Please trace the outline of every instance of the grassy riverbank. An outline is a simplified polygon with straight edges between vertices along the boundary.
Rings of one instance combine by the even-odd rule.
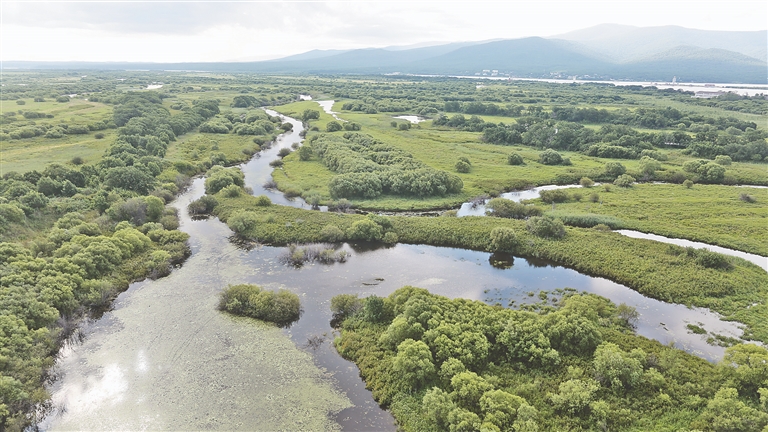
[[[609,192],[602,187],[564,191],[570,197],[567,202],[554,204],[555,214],[567,215],[594,214],[612,216],[620,219],[623,228],[672,237],[692,240],[762,255],[768,257],[768,220],[768,189],[714,185],[695,185],[691,188],[670,184],[636,184],[630,188],[611,187]],[[553,206],[536,199],[535,204],[545,211],[551,210]],[[755,201],[751,202],[741,195],[750,195]],[[578,202],[574,197],[575,193],[580,197]]]

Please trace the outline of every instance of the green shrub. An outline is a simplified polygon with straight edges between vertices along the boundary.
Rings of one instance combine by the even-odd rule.
[[[240,284],[242,285],[231,285],[221,293],[219,308],[233,314],[245,316],[282,325],[289,324],[299,318],[301,313],[300,301],[298,295],[282,289],[277,292],[264,290],[256,285]]]
[[[363,307],[363,301],[355,294],[339,294],[331,298],[331,310],[335,319],[339,320],[343,320],[359,312]]]
[[[556,151],[552,149],[548,149],[539,154],[539,163],[546,165],[559,165],[563,163],[563,159],[561,155]]]
[[[636,180],[635,178],[631,176],[626,174],[622,174],[614,181],[614,185],[621,187],[627,188],[631,187]]]
[[[205,186],[206,194],[213,195],[226,187],[233,184],[242,187],[244,184],[244,175],[240,169],[235,167],[226,169],[216,165],[209,170],[205,182]]]
[[[347,234],[348,238],[353,240],[372,241],[377,241],[381,239],[383,235],[382,227],[378,224],[370,219],[363,219],[353,223]]]
[[[191,202],[188,206],[188,211],[191,216],[206,214],[210,214],[218,204],[216,198],[210,195],[205,195],[200,198]]]
[[[621,163],[617,162],[609,162],[605,164],[604,171],[606,176],[610,178],[616,178],[621,175],[625,174],[626,169]]]
[[[542,216],[542,210],[534,206],[527,205],[503,198],[493,198],[486,205],[488,215],[505,218],[524,219],[533,216]]]
[[[590,188],[594,186],[594,181],[591,179],[587,177],[584,177],[580,179],[580,185],[585,188]]]
[[[499,251],[510,252],[515,250],[519,244],[519,241],[513,229],[504,227],[495,227],[490,234],[490,249],[497,252]]]
[[[515,165],[515,166],[524,164],[524,160],[523,160],[522,156],[516,153],[515,153],[508,155],[508,159],[507,161],[509,165]]]
[[[326,126],[326,131],[328,132],[332,132],[341,131],[343,128],[341,124],[337,121],[333,120],[335,121],[330,121]]]
[[[541,190],[539,193],[540,199],[545,203],[549,204],[556,203],[561,203],[569,201],[569,195],[565,190],[559,189],[553,189],[551,190]]]
[[[221,190],[221,193],[226,197],[231,198],[235,198],[241,195],[242,189],[240,186],[233,184],[228,186],[227,186]]]
[[[245,235],[257,225],[259,221],[258,215],[256,213],[245,211],[238,211],[229,217],[227,221],[227,226],[239,235]]]
[[[334,225],[327,225],[321,230],[320,235],[322,240],[328,242],[334,243],[343,241],[345,238],[344,232],[341,229]]]
[[[540,237],[558,239],[564,237],[566,233],[563,222],[560,220],[547,215],[540,217],[531,217],[526,223],[527,230],[533,234]]]
[[[258,195],[260,196],[256,197],[254,203],[256,206],[265,207],[272,205],[272,203],[270,199],[265,195]]]
[[[682,185],[688,189],[690,189],[694,184],[694,182],[689,179],[685,179],[687,180],[683,181]]]
[[[455,167],[456,171],[460,173],[469,173],[471,169],[471,165],[464,161],[460,160],[456,162]]]
[[[612,229],[620,229],[624,227],[623,223],[620,219],[613,216],[602,215],[589,213],[581,214],[564,211],[551,211],[546,214],[559,219],[566,225],[587,228],[595,227],[599,225],[603,225]]]
[[[387,232],[382,236],[382,241],[387,244],[392,245],[398,243],[398,237],[396,233],[392,232]]]
[[[727,166],[731,165],[732,161],[731,157],[726,155],[719,155],[715,157],[714,161],[718,164],[723,166]]]

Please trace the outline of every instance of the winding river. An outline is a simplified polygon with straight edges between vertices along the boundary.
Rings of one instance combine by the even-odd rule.
[[[348,262],[329,265],[315,264],[296,268],[280,263],[286,248],[262,246],[249,251],[236,248],[229,240],[231,231],[217,219],[191,220],[185,211],[188,203],[204,194],[203,179],[199,179],[171,205],[179,209],[181,229],[190,234],[192,257],[167,277],[135,283],[117,298],[111,311],[81,327],[80,336],[64,347],[54,370],[57,379],[50,385],[52,409],[39,426],[44,430],[142,430],[146,429],[301,430],[396,430],[392,416],[374,402],[355,365],[341,358],[332,347],[330,298],[339,293],[384,296],[405,285],[421,286],[437,294],[508,305],[543,301],[539,294],[550,303],[561,297],[565,287],[597,294],[635,307],[640,314],[637,333],[714,361],[721,358],[725,349],[705,343],[706,336],[691,334],[685,325],[696,324],[711,333],[738,338],[742,331],[736,323],[722,321],[711,311],[652,300],[624,286],[605,279],[588,276],[550,262],[453,248],[400,244],[388,248],[357,244],[338,245],[352,254]],[[217,312],[216,305],[223,286],[238,283],[256,283],[269,289],[286,288],[300,295],[304,311],[300,320],[286,330]],[[287,118],[295,128],[280,137],[274,146],[242,166],[247,184],[256,195],[265,194],[276,204],[310,208],[302,199],[289,200],[275,190],[262,187],[271,178],[269,163],[281,148],[300,142],[301,122]]]

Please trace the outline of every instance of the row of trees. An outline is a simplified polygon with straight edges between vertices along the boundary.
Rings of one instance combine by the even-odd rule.
[[[331,135],[315,135],[308,141],[313,153],[317,155],[329,169],[337,173],[330,181],[329,188],[331,195],[335,198],[374,198],[382,194],[423,197],[458,193],[463,187],[463,182],[455,175],[428,167],[415,159],[408,153],[374,139],[370,135],[348,132],[342,137]]]

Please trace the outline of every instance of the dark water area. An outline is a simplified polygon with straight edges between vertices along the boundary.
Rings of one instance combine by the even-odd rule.
[[[39,426],[44,430],[277,430],[396,430],[393,417],[377,405],[354,364],[341,358],[332,345],[335,334],[331,324],[330,299],[340,293],[386,296],[405,285],[423,287],[436,294],[510,306],[544,301],[553,305],[563,294],[562,288],[594,293],[636,308],[639,313],[637,333],[713,361],[722,357],[724,348],[707,345],[704,335],[692,334],[685,326],[691,323],[723,336],[740,337],[742,329],[707,310],[660,302],[605,279],[588,276],[550,262],[453,248],[400,244],[386,248],[368,244],[332,245],[351,254],[346,263],[289,266],[281,258],[288,248],[261,246],[246,251],[229,242],[232,232],[217,219],[191,220],[185,206],[204,194],[203,179],[198,179],[172,205],[179,209],[182,230],[190,234],[191,258],[167,277],[135,283],[117,298],[111,311],[82,327],[83,340],[65,346],[54,370],[58,378],[51,385],[53,411]],[[299,295],[304,313],[296,323],[283,329],[216,311],[220,292],[229,284],[254,283],[268,289],[287,289]],[[255,195],[267,194],[274,203],[309,208],[301,199],[289,200],[276,191],[262,187],[271,177],[270,163],[280,149],[300,141],[301,122],[287,118],[295,129],[279,138],[273,147],[241,167]]]

